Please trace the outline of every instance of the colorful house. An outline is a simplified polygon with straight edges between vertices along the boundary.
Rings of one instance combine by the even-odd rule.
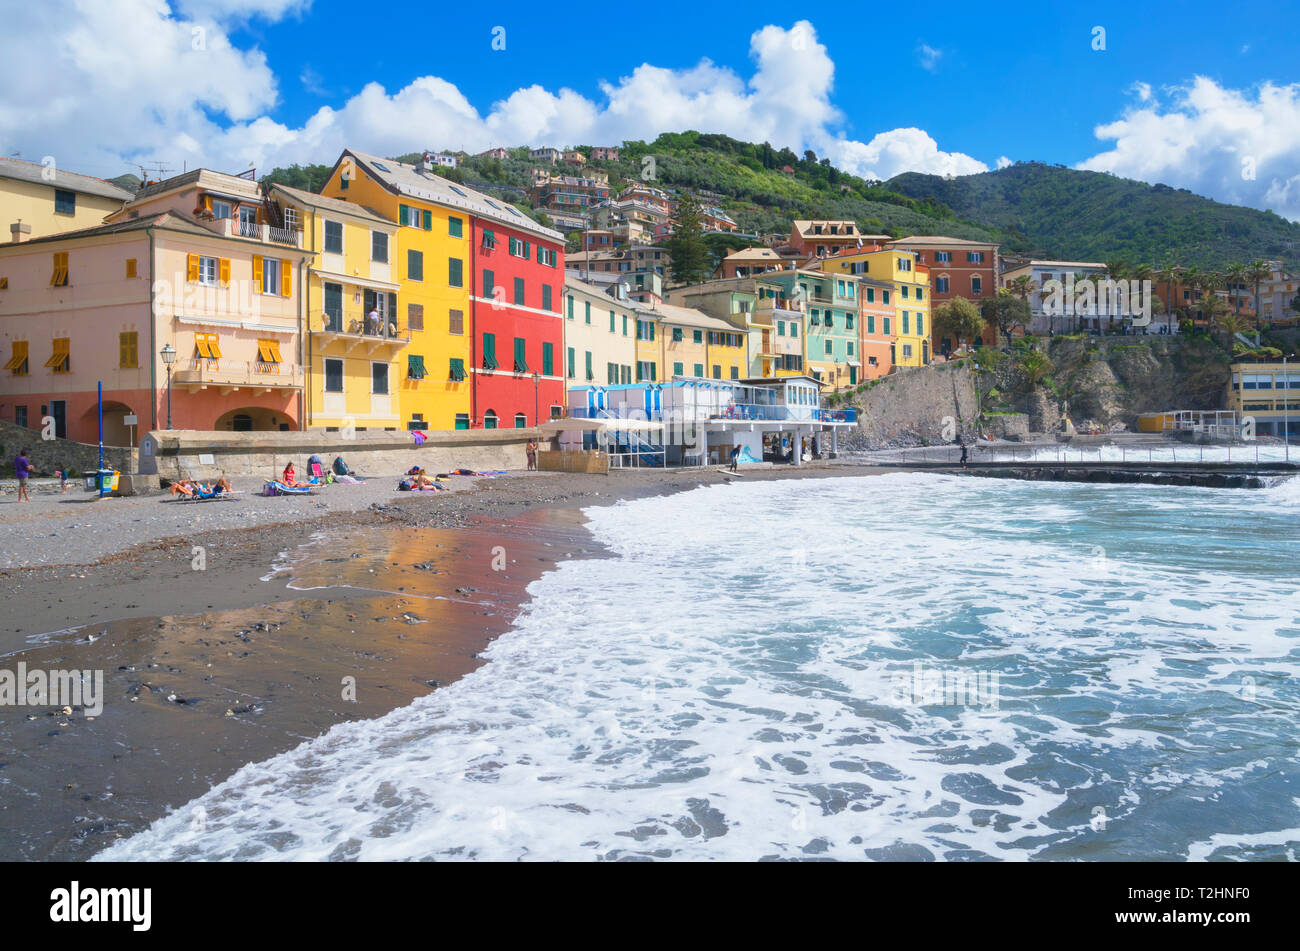
[[[916,263],[916,252],[887,250],[845,252],[820,263],[825,272],[850,274],[886,282],[892,285],[891,301],[895,311],[891,326],[893,345],[890,363],[895,366],[923,366],[931,361],[929,334],[930,320],[930,276],[928,268]]]
[[[805,317],[804,350],[805,372],[824,385],[834,388],[857,384],[861,378],[860,329],[858,323],[858,291],[856,278],[844,273],[828,273],[816,270],[802,269],[769,273],[766,279],[780,286],[786,299],[803,304],[802,310]]]
[[[630,302],[616,300],[597,287],[577,280],[571,276],[566,279],[564,287],[564,310],[565,378],[567,387],[596,383],[605,384],[630,384],[636,367],[636,314]]]
[[[893,298],[895,289],[892,282],[859,277],[859,301],[860,347],[863,365],[862,372],[864,380],[876,379],[891,372],[893,364],[892,359],[895,347],[894,324],[897,319]]]
[[[1238,362],[1231,365],[1231,375],[1226,394],[1226,408],[1254,421],[1256,435],[1287,436],[1292,442],[1300,432],[1300,366],[1275,362]]]
[[[0,350],[9,355],[0,376],[0,399],[6,419],[38,430],[49,416],[55,435],[92,443],[98,438],[96,385],[104,385],[106,443],[126,446],[132,434],[126,417],[136,417],[134,436],[169,426],[202,430],[284,430],[301,428],[304,417],[299,298],[309,255],[300,249],[301,234],[295,227],[270,218],[255,181],[202,169],[148,186],[104,225],[0,246]]]
[[[282,213],[302,225],[305,250],[312,252],[304,296],[305,358],[304,402],[307,427],[331,431],[403,428],[399,383],[422,357],[410,358],[407,353],[411,340],[410,312],[404,321],[397,305],[401,284],[394,280],[390,262],[374,260],[381,249],[396,247],[397,223],[354,203],[273,184],[268,195]],[[386,319],[371,322],[369,314],[380,311]]]
[[[0,225],[7,226],[13,240],[18,241],[99,226],[109,214],[122,208],[123,204],[135,197],[132,192],[104,180],[60,169],[53,164],[37,164],[13,158],[0,158]]]
[[[493,428],[531,425],[541,418],[563,412],[564,386],[560,358],[563,336],[560,302],[563,279],[563,239],[559,233],[543,227],[507,203],[439,177],[430,163],[410,165],[345,149],[322,193],[356,202],[398,222],[396,260],[408,327],[415,323],[408,352],[408,369],[401,391],[402,413],[408,428]]]
[[[918,264],[929,268],[932,285],[932,308],[958,297],[971,301],[977,305],[994,296],[998,290],[999,258],[1000,244],[940,236],[914,235],[888,242],[886,247],[915,252]],[[957,345],[955,340],[936,338],[931,329],[932,352],[947,353]],[[981,345],[986,341],[980,340],[976,345]]]
[[[745,334],[732,323],[706,314],[693,308],[667,304],[659,304],[651,309],[642,309],[637,312],[643,318],[652,314],[656,321],[660,347],[659,364],[664,379],[683,377],[738,380],[745,376],[748,361]]]
[[[708,315],[728,322],[745,334],[746,356],[742,377],[771,376],[779,356],[772,343],[776,316],[788,304],[784,300],[784,290],[781,285],[758,277],[739,277],[715,280],[668,291],[668,302],[697,309]],[[787,318],[792,320],[798,317],[798,313],[792,311]]]

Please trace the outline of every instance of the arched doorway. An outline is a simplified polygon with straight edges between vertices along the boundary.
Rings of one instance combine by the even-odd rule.
[[[494,410],[488,409],[484,416],[484,429],[494,429],[498,428],[498,417]]]
[[[289,431],[292,427],[292,420],[282,412],[261,407],[244,407],[227,412],[219,417],[213,427],[218,431],[240,432],[253,431]]]
[[[132,445],[132,428],[123,421],[126,416],[135,415],[135,411],[129,406],[119,401],[105,399],[103,406],[103,441],[105,446],[128,447]],[[93,402],[83,415],[79,431],[88,434],[87,442],[94,444],[98,430],[98,405]],[[138,423],[134,428],[134,434],[137,439],[143,434]]]

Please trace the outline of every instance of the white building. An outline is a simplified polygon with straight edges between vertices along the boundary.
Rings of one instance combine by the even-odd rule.
[[[1137,282],[1109,282],[1104,263],[1042,260],[1032,260],[1003,271],[1000,277],[1001,286],[1010,288],[1020,276],[1028,276],[1034,289],[1028,300],[1031,312],[1031,321],[1027,331],[1036,334],[1075,333],[1082,331],[1104,332],[1121,327],[1133,327],[1137,332],[1164,333],[1173,329],[1172,318],[1152,313],[1149,324],[1144,325],[1141,318],[1153,302],[1155,296],[1150,283],[1144,288]]]

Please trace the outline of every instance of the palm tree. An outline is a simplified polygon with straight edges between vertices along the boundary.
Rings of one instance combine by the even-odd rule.
[[[1171,261],[1160,266],[1155,275],[1157,280],[1166,284],[1166,313],[1172,314],[1174,310],[1173,303],[1174,284],[1179,280],[1181,269]]]
[[[1254,291],[1253,295],[1256,320],[1259,321],[1260,313],[1259,289],[1262,282],[1269,279],[1272,274],[1272,269],[1266,261],[1256,259],[1244,268],[1243,276],[1247,282],[1253,284]]]
[[[1234,315],[1240,315],[1240,296],[1238,292],[1239,286],[1245,282],[1245,272],[1248,267],[1240,262],[1234,262],[1229,264],[1225,271],[1226,276],[1233,291],[1234,309]]]
[[[1218,297],[1216,292],[1224,287],[1226,282],[1221,274],[1208,270],[1200,275],[1199,287],[1203,293],[1202,309],[1207,321],[1207,328],[1213,330],[1218,314],[1226,310],[1226,305]]]
[[[1191,319],[1194,307],[1200,295],[1202,275],[1198,267],[1192,266],[1183,270],[1180,282],[1183,289],[1190,292],[1188,304],[1184,309],[1186,318]]]

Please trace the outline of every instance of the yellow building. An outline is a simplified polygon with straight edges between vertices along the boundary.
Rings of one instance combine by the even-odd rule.
[[[347,428],[359,430],[404,428],[398,383],[407,375],[410,362],[407,352],[411,339],[409,320],[366,320],[375,311],[392,317],[401,287],[392,277],[391,265],[372,260],[377,242],[393,246],[398,224],[359,205],[276,184],[269,190],[283,217],[303,230],[303,249],[312,252],[303,302],[305,337],[303,362],[307,369],[304,393],[306,426],[334,431]]]
[[[823,260],[820,265],[824,271],[846,273],[891,283],[894,289],[893,300],[895,315],[892,321],[892,366],[921,366],[930,363],[931,287],[929,269],[917,263],[917,252],[902,250],[848,251]]]
[[[620,302],[597,287],[568,276],[564,286],[564,310],[565,388],[591,384],[632,384],[637,362],[636,315],[632,302]]]
[[[658,346],[657,365],[660,380],[669,380],[675,377],[690,377],[735,380],[748,376],[748,365],[746,333],[732,323],[691,308],[667,304],[658,304],[651,308],[640,307],[637,315],[645,322],[653,318],[657,339]]]
[[[341,153],[321,193],[397,223],[396,234],[386,243],[373,235],[369,254],[370,276],[399,286],[395,296],[379,297],[381,325],[398,325],[398,336],[409,337],[404,361],[398,360],[395,391],[399,397],[403,428],[443,430],[468,428],[471,410],[469,300],[470,264],[469,219],[473,206],[468,197],[455,194],[456,185],[437,176],[432,168],[408,165],[346,149]]]
[[[8,227],[10,235],[21,241],[101,225],[106,216],[121,209],[124,203],[134,197],[132,193],[104,180],[59,169],[54,165],[38,164],[11,158],[0,158],[0,224]]]

